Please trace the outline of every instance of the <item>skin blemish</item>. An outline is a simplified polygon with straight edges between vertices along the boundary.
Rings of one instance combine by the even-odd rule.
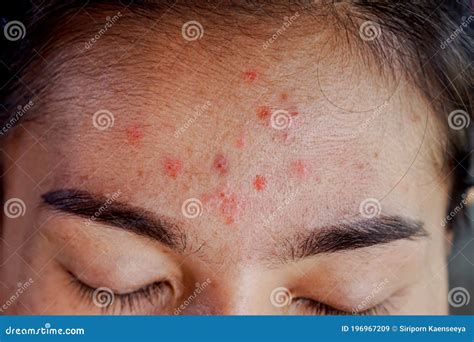
[[[301,179],[306,178],[309,172],[307,167],[303,160],[296,160],[292,162],[291,163],[290,168],[290,172],[294,175]]]
[[[257,109],[257,117],[261,120],[267,123],[271,115],[271,108],[268,106],[259,106]]]
[[[280,100],[285,101],[287,101],[289,97],[288,93],[286,92],[282,92],[280,95]]]
[[[261,191],[265,189],[266,185],[266,179],[265,177],[261,175],[257,175],[255,178],[253,183],[254,187],[257,191]]]
[[[174,157],[167,157],[163,158],[162,163],[163,169],[166,175],[174,179],[176,179],[182,171],[183,167],[183,166],[182,162],[178,159]]]
[[[126,129],[126,135],[128,143],[134,145],[138,143],[143,139],[144,135],[143,129],[138,124],[134,124]]]
[[[226,157],[222,154],[217,154],[214,159],[213,164],[213,169],[219,173],[220,175],[224,175],[228,173],[229,169],[229,163]]]
[[[207,206],[210,211],[216,213],[224,219],[225,224],[231,224],[237,221],[241,210],[243,205],[237,194],[226,188],[220,188],[215,191],[209,194],[202,196],[204,202]]]
[[[238,149],[243,149],[245,146],[245,136],[243,135],[239,136],[235,141],[235,147]]]
[[[242,77],[246,82],[251,83],[257,80],[258,78],[258,72],[255,70],[247,70],[242,73]]]

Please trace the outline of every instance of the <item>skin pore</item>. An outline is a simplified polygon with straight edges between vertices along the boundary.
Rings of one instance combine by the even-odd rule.
[[[445,231],[441,224],[447,205],[448,184],[438,159],[443,139],[429,103],[397,72],[390,78],[351,50],[352,46],[324,24],[302,13],[286,34],[263,50],[261,45],[281,24],[281,18],[255,18],[240,14],[223,29],[218,20],[203,16],[196,19],[206,28],[203,38],[194,42],[182,39],[180,26],[189,19],[170,13],[161,17],[161,26],[144,33],[143,19],[128,11],[90,50],[83,51],[90,29],[85,30],[91,15],[99,23],[114,12],[109,9],[80,13],[61,29],[84,28],[81,39],[70,40],[45,55],[44,74],[48,76],[48,90],[35,101],[35,119],[15,128],[4,148],[4,198],[21,198],[26,204],[26,215],[15,219],[4,218],[3,229],[0,300],[4,303],[19,283],[32,277],[34,284],[7,309],[10,314],[172,314],[186,302],[179,314],[447,314]],[[93,292],[102,286],[114,292],[114,302],[105,309],[93,304]],[[280,307],[269,300],[277,287],[291,291],[292,303]],[[380,202],[380,213],[371,219],[361,215],[361,204],[369,198]],[[92,118],[101,110],[114,124],[100,130]],[[196,218],[183,207],[191,199],[203,210]],[[342,249],[344,237],[353,242],[350,248]],[[192,294],[203,283],[208,284],[196,297]],[[90,218],[108,203],[95,220]],[[282,113],[283,125],[274,118]]]

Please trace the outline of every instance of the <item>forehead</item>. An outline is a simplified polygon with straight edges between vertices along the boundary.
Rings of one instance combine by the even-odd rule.
[[[301,225],[302,216],[310,223],[316,218],[329,221],[358,213],[360,202],[369,197],[382,199],[390,194],[389,210],[396,211],[406,201],[412,200],[416,211],[416,189],[407,185],[424,182],[427,172],[434,177],[431,146],[433,139],[431,114],[428,106],[400,79],[386,80],[356,58],[348,58],[343,45],[333,49],[324,32],[308,35],[304,18],[292,26],[293,34],[274,40],[268,48],[262,48],[262,41],[235,34],[230,42],[223,39],[217,23],[206,22],[204,37],[196,42],[183,39],[181,29],[166,28],[167,32],[151,31],[143,41],[129,41],[137,28],[131,23],[121,27],[119,21],[111,34],[102,36],[97,45],[76,55],[68,68],[61,69],[36,107],[40,118],[37,123],[47,127],[54,126],[54,134],[44,136],[49,152],[42,152],[52,165],[60,165],[43,185],[50,188],[79,186],[111,193],[121,188],[124,197],[137,204],[173,217],[180,213],[182,203],[188,198],[198,198],[213,215],[212,220],[229,225],[241,223],[250,227],[258,219],[263,222],[283,204],[293,209],[284,211],[288,224]],[[51,54],[49,62],[54,63],[60,54]]]

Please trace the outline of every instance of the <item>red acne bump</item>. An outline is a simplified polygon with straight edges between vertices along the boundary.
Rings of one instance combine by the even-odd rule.
[[[305,164],[302,160],[296,160],[291,163],[291,171],[292,173],[300,178],[303,178],[307,176],[308,172],[307,166]]]
[[[227,159],[224,155],[220,154],[217,154],[215,157],[213,164],[213,168],[221,175],[227,174],[229,170],[229,164]]]
[[[254,70],[248,70],[244,72],[243,71],[242,77],[246,82],[251,83],[258,79],[258,72]]]
[[[289,111],[290,115],[294,117],[294,116],[298,116],[299,114],[299,112],[297,111],[290,111],[290,113]]]
[[[174,179],[176,179],[181,172],[183,167],[182,163],[179,159],[171,157],[167,157],[165,158],[164,158],[162,163],[165,174]]]
[[[258,191],[263,191],[266,185],[266,181],[265,177],[261,175],[257,175],[255,178],[254,183],[254,188]]]
[[[243,149],[245,146],[245,137],[243,136],[241,136],[237,138],[235,142],[235,147],[239,149]]]
[[[128,143],[132,144],[136,144],[142,140],[144,136],[143,130],[142,129],[138,124],[134,124],[126,129],[126,134]]]
[[[237,221],[240,212],[242,208],[243,203],[235,193],[227,189],[222,188],[209,194],[203,195],[203,200],[211,211],[221,216],[224,220],[225,224],[231,224]]]
[[[260,120],[267,121],[271,115],[271,108],[268,106],[259,106],[257,109],[257,116]]]

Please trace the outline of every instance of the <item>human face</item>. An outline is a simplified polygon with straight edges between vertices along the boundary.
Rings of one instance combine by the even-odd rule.
[[[4,218],[1,278],[4,285],[1,301],[6,302],[21,282],[33,281],[6,310],[16,314],[446,314],[445,232],[442,222],[447,204],[448,183],[440,171],[441,135],[431,109],[401,75],[390,81],[356,58],[347,58],[345,42],[333,47],[324,31],[307,33],[308,18],[303,16],[292,24],[293,33],[275,40],[266,48],[254,38],[235,33],[227,42],[219,36],[218,23],[206,22],[205,39],[186,41],[178,30],[165,33],[151,30],[143,40],[133,40],[142,28],[126,15],[94,45],[85,51],[82,42],[71,43],[70,51],[81,49],[49,83],[47,92],[37,98],[31,110],[36,119],[15,128],[3,147],[5,199],[18,198],[25,204],[24,216]],[[68,51],[64,47],[45,56],[46,63],[57,63]],[[82,28],[86,19],[80,15],[67,25]],[[168,23],[181,23],[177,18],[168,17]]]

